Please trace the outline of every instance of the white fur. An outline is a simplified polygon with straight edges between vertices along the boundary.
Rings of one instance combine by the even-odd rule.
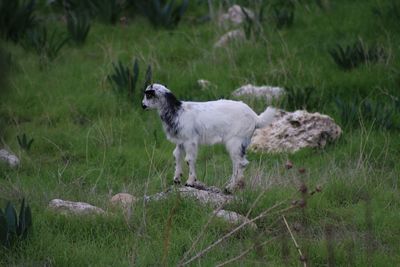
[[[192,102],[180,101],[179,109],[175,113],[172,120],[177,126],[177,131],[172,131],[168,124],[163,118],[163,114],[166,114],[171,105],[168,104],[165,96],[173,94],[164,86],[159,84],[153,84],[147,88],[145,92],[154,91],[155,96],[145,96],[142,103],[145,108],[150,108],[157,109],[162,119],[164,129],[169,140],[177,145],[173,153],[176,163],[174,181],[179,182],[182,175],[182,158],[185,153],[185,160],[189,166],[189,177],[186,183],[188,185],[193,185],[196,180],[195,164],[199,144],[211,144],[224,143],[231,158],[233,166],[233,171],[230,182],[226,189],[230,191],[234,190],[239,181],[243,179],[243,171],[248,162],[245,156],[245,151],[250,142],[255,129],[263,127],[272,122],[275,113],[275,109],[269,107],[262,114],[258,115],[248,106],[241,101],[223,100],[204,102]]]

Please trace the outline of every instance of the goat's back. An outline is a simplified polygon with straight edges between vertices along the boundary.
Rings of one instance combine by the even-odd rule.
[[[255,128],[258,118],[257,114],[248,106],[244,103],[239,101],[225,100],[216,100],[218,101],[200,102],[183,102],[182,106],[183,110],[181,114],[180,123],[182,127],[181,136],[186,139],[197,136],[200,143],[211,144],[223,142],[235,137],[242,138],[251,138]]]

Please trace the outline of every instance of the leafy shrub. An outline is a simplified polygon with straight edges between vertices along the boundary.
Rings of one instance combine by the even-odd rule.
[[[18,134],[17,137],[18,143],[21,148],[27,151],[29,151],[34,140],[33,138],[32,138],[28,140],[28,139],[25,133],[24,132],[21,138],[20,137]]]
[[[67,26],[69,34],[74,43],[78,45],[82,45],[85,41],[90,30],[91,25],[90,24],[90,19],[88,15],[82,12],[74,12],[72,11],[67,14]]]
[[[25,205],[25,201],[23,198],[18,218],[15,208],[9,201],[7,204],[4,212],[0,208],[0,244],[5,247],[8,248],[12,247],[16,242],[26,239],[29,231],[32,226],[32,219],[31,210],[29,205]]]
[[[336,49],[330,49],[329,52],[335,63],[341,68],[345,70],[349,70],[357,67],[361,64],[368,63],[368,62],[373,63],[383,60],[387,57],[385,51],[383,47],[376,46],[372,46],[369,48],[362,43],[360,39],[353,44],[343,47],[340,44],[336,45]]]
[[[69,37],[67,37],[63,34],[54,29],[51,34],[48,34],[47,28],[43,26],[38,26],[33,29],[29,30],[26,34],[25,42],[22,44],[25,49],[32,49],[39,55],[40,59],[40,63],[45,64],[53,60],[57,57],[60,50],[69,40]]]
[[[25,1],[14,0],[10,1],[2,0],[0,3],[0,35],[7,40],[11,40],[15,42],[19,41],[23,36],[27,30],[31,28],[35,25],[36,21],[34,14],[33,14],[35,6],[35,0]]]
[[[163,0],[147,0],[145,1],[136,1],[135,4],[142,14],[146,16],[155,27],[163,27],[169,29],[175,28],[178,25],[187,9],[189,2],[188,0],[183,0],[181,4],[176,5],[174,0],[167,1]]]

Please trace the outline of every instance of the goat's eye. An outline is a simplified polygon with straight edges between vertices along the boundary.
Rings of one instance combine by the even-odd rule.
[[[147,90],[149,91],[145,91],[145,94],[147,99],[151,99],[151,98],[155,97],[155,93],[154,90]]]

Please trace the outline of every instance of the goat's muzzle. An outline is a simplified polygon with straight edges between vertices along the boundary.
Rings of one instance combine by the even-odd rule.
[[[149,109],[148,108],[148,106],[142,103],[142,106],[143,110]]]

